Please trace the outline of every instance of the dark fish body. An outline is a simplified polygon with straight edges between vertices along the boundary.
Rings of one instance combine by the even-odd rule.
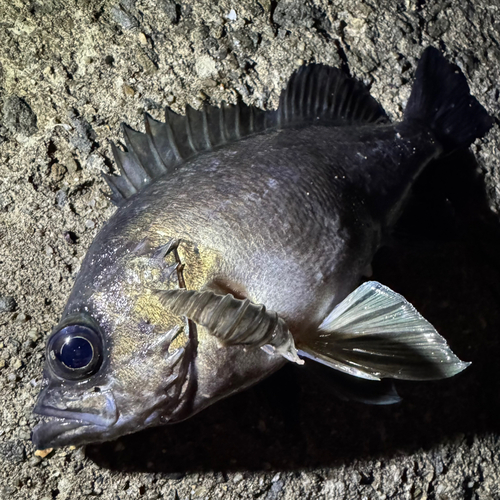
[[[250,296],[254,302],[266,304],[299,330],[317,326],[331,309],[352,290],[371,261],[392,208],[406,193],[407,187],[428,161],[439,154],[440,146],[430,138],[426,131],[412,130],[398,132],[404,127],[380,126],[351,128],[311,127],[304,129],[289,129],[249,138],[189,162],[181,167],[174,177],[161,178],[120,208],[97,237],[84,264],[80,279],[90,281],[101,272],[101,267],[121,272],[120,267],[128,265],[120,259],[135,258],[131,251],[146,237],[156,248],[171,237],[211,251],[216,262],[203,277],[203,282],[211,282],[238,295]],[[80,288],[76,285],[65,312],[73,312],[72,302],[78,310],[81,298]],[[375,179],[375,173],[383,173],[382,179]],[[191,268],[186,261],[187,280]],[[305,292],[311,298],[304,302]]]
[[[396,221],[413,182],[429,161],[450,150],[465,147],[488,130],[491,120],[469,93],[465,80],[457,82],[450,76],[449,66],[436,51],[428,51],[419,70],[441,78],[444,89],[429,97],[425,79],[415,86],[403,122],[391,125],[378,105],[357,85],[325,68],[301,72],[283,94],[279,111],[266,117],[272,124],[256,126],[256,133],[240,133],[237,141],[222,139],[216,148],[206,127],[211,115],[203,115],[204,123],[185,128],[191,158],[176,162],[167,174],[157,175],[142,166],[146,157],[159,164],[161,154],[181,154],[172,134],[180,135],[178,124],[155,136],[154,122],[147,122],[148,142],[128,131],[129,156],[115,152],[122,165],[122,180],[109,182],[120,207],[95,239],[83,263],[60,324],[49,341],[45,386],[35,410],[53,418],[36,429],[34,439],[38,447],[101,441],[156,424],[182,420],[220,399],[246,388],[272,373],[289,359],[297,361],[296,352],[353,375],[369,379],[392,378],[427,379],[453,375],[467,366],[455,357],[442,338],[400,296],[375,285],[348,297],[366,272],[382,238]],[[455,91],[468,97],[468,124],[447,126],[465,111],[436,112],[435,103]],[[394,326],[408,333],[408,350],[397,351],[385,333]],[[386,317],[383,329],[364,344],[358,336],[374,326],[373,315]],[[414,354],[414,332],[425,336],[430,351]],[[95,366],[84,365],[89,342],[93,353],[103,350]],[[353,306],[352,319],[342,322],[349,312],[339,316],[337,304]],[[170,139],[170,150],[157,145],[166,134]],[[75,369],[73,352],[77,352],[81,363]],[[363,316],[359,304],[372,314]]]

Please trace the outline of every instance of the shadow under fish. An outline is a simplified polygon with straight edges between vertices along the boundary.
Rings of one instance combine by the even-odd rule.
[[[434,380],[453,376],[466,368],[435,329],[400,295],[380,283],[369,281],[358,287],[383,239],[399,218],[414,181],[431,160],[469,146],[475,139],[486,135],[493,121],[469,91],[464,75],[432,47],[423,52],[403,121],[393,125],[363,85],[335,69],[320,65],[303,66],[292,76],[276,111],[264,111],[243,105],[186,109],[186,116],[178,116],[167,108],[165,124],[146,116],[146,134],[123,127],[127,152],[112,147],[121,176],[105,176],[119,209],[96,237],[85,258],[61,320],[48,341],[44,384],[34,411],[46,417],[33,431],[33,441],[38,448],[101,442],[156,425],[184,420],[216,401],[251,386],[290,361],[303,365],[305,357],[351,376],[340,396],[384,405],[399,400],[389,382],[368,396],[352,383],[352,376],[373,384],[383,379]]]

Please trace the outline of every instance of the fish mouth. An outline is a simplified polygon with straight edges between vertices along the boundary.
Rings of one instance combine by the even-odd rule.
[[[108,427],[91,424],[76,420],[60,419],[56,417],[49,417],[34,427],[32,432],[31,439],[37,450],[43,450],[68,446],[78,446],[106,442],[114,439],[127,432],[120,432],[120,429],[113,426]]]
[[[111,393],[101,393],[105,403],[99,412],[75,409],[66,409],[44,404],[43,392],[32,412],[41,415],[45,418],[33,429],[32,440],[38,450],[69,445],[77,445],[104,440],[109,435],[118,419],[118,412],[114,398]]]
[[[69,445],[74,445],[76,446],[90,442],[95,442],[97,439],[92,439],[91,435],[101,435],[107,428],[99,426],[85,423],[81,421],[52,418],[47,419],[49,420],[40,423],[33,429],[31,438],[33,443],[38,450],[43,449],[54,448]]]

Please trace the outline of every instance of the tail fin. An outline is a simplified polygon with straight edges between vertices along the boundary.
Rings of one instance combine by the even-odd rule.
[[[469,147],[475,139],[483,137],[493,124],[493,120],[482,106],[471,94],[465,77],[458,67],[449,63],[439,51],[432,47],[428,47],[423,54],[417,68],[415,81],[412,90],[404,115],[404,123],[416,122],[431,128],[437,139],[441,144],[446,152]]]

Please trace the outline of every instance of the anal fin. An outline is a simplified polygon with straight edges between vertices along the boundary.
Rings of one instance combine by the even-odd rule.
[[[451,350],[444,339],[427,320],[425,320],[405,298],[379,283],[371,281],[364,283],[333,309],[314,334],[303,340],[299,346],[299,354],[351,375],[370,380],[379,380],[383,378],[390,378],[406,380],[434,380],[450,377],[464,370],[470,363],[461,361]]]

